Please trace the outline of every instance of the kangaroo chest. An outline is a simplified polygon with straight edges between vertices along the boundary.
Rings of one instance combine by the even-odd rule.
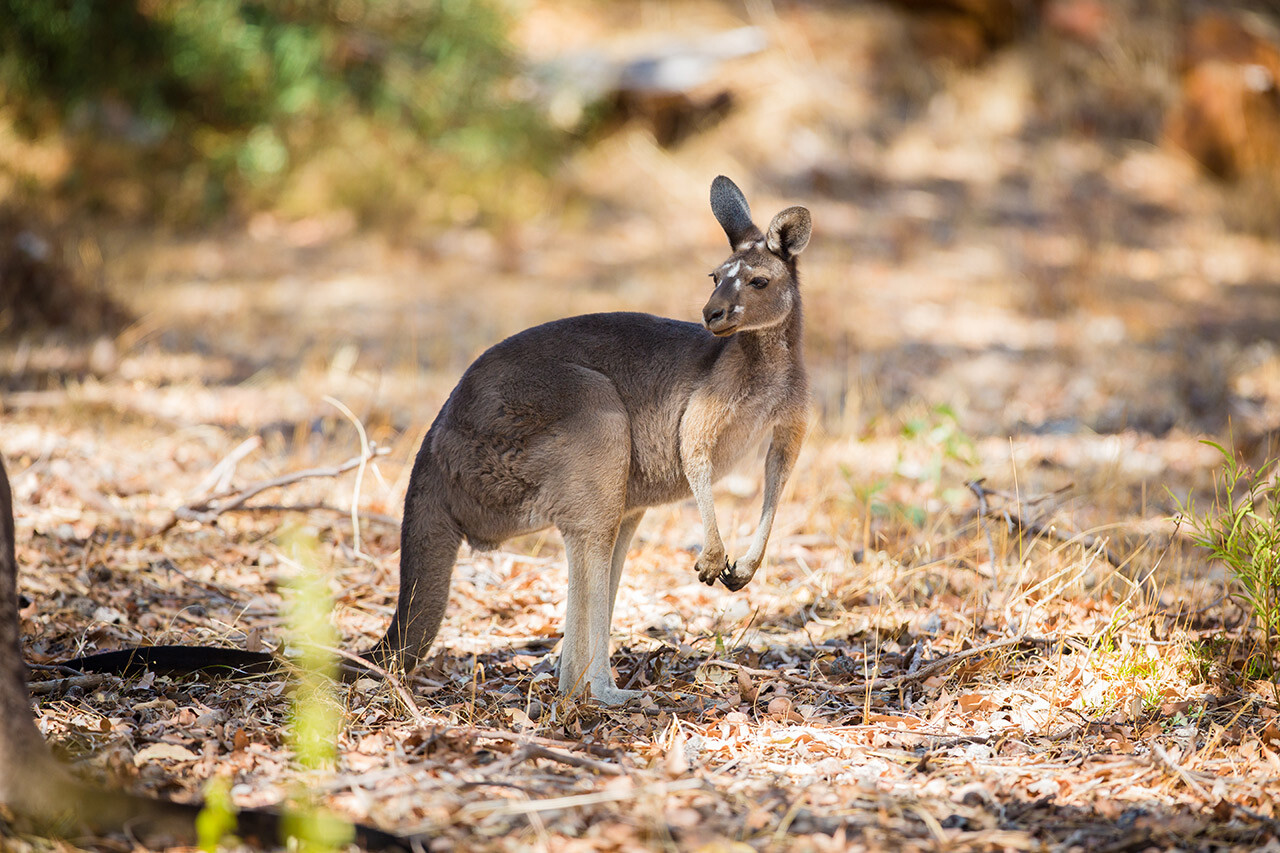
[[[747,454],[752,452],[767,436],[775,424],[776,400],[749,399],[739,404],[728,407],[715,435],[707,436],[714,475],[717,479],[727,473]]]

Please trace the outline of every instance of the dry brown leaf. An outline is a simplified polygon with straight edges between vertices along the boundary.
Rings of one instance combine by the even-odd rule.
[[[975,713],[992,710],[999,707],[999,703],[987,694],[970,693],[958,696],[956,701],[960,709],[966,713]]]
[[[153,743],[141,749],[133,755],[134,764],[140,767],[146,763],[154,761],[174,761],[183,762],[194,761],[198,759],[197,755],[184,747],[179,745],[166,743]]]

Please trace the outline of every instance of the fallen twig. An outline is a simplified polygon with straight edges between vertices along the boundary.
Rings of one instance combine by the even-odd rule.
[[[1188,770],[1177,764],[1164,748],[1157,741],[1152,740],[1150,744],[1153,756],[1157,759],[1157,763],[1174,773],[1183,783],[1200,797],[1206,800],[1210,799],[1209,793],[1194,777]]]
[[[590,770],[603,775],[617,776],[626,774],[622,766],[564,752],[534,743],[526,743],[511,763],[513,766],[531,758],[542,758],[566,765]]]
[[[542,736],[516,733],[502,730],[477,727],[451,729],[455,733],[471,737],[495,739],[517,744],[536,744],[550,748],[577,749],[608,758],[616,758],[616,751],[596,743],[559,740]]]
[[[978,520],[986,538],[993,581],[993,586],[998,578],[996,551],[992,535],[986,521],[988,513],[987,491],[983,485],[983,480],[974,480],[965,484],[975,495],[978,501]]]
[[[636,799],[651,792],[665,798],[668,794],[702,787],[703,781],[697,777],[620,790],[606,789],[590,793],[555,797],[539,800],[525,800],[519,801],[505,800],[474,803],[463,808],[459,814],[463,818],[493,817],[581,807],[611,802],[618,802]]]
[[[357,664],[359,669],[366,670],[383,678],[392,688],[408,710],[415,724],[423,728],[431,728],[432,724],[418,707],[411,694],[400,679],[384,668],[360,656],[341,648],[325,646],[322,650]]]
[[[1224,803],[1232,809],[1249,818],[1265,825],[1273,832],[1280,833],[1280,821],[1262,814],[1224,797],[1220,798],[1212,794],[1196,779],[1197,775],[1206,777],[1211,781],[1214,777],[1208,774],[1199,774],[1180,766],[1156,740],[1150,742],[1151,753],[1156,759],[1155,763],[1170,771],[1200,798],[1208,804]]]
[[[235,492],[214,495],[199,502],[179,507],[161,529],[161,533],[167,532],[180,521],[188,520],[209,524],[224,513],[244,508],[247,501],[264,491],[285,486],[308,479],[324,477],[337,477],[353,469],[359,468],[375,457],[389,454],[390,450],[370,443],[367,451],[338,465],[306,469],[250,484]]]
[[[28,683],[28,692],[34,696],[66,691],[72,688],[93,689],[105,683],[110,677],[102,674],[89,674]]]
[[[204,494],[233,493],[231,489],[231,480],[239,463],[263,445],[262,436],[254,435],[242,442],[214,466],[210,470],[195,490],[195,494]]]
[[[339,516],[346,521],[350,522],[350,509],[338,507],[322,503],[303,503],[301,504],[255,504],[251,506],[243,506],[225,510],[225,512],[260,513],[279,512],[283,513],[292,512],[323,512]],[[366,521],[384,525],[398,529],[401,524],[400,520],[388,514],[368,511],[361,511],[360,518]]]

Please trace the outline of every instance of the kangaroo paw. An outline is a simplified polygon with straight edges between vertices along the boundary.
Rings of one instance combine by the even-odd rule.
[[[699,580],[709,586],[713,586],[718,578],[723,577],[725,573],[732,570],[732,566],[729,562],[727,557],[722,554],[717,561],[713,555],[704,555],[700,557],[695,567],[698,572]]]
[[[739,561],[731,565],[727,565],[718,578],[730,591],[738,591],[745,587],[753,577],[758,565],[748,564],[743,561]]]

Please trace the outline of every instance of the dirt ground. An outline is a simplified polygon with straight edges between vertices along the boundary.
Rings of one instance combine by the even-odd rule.
[[[14,481],[25,644],[35,664],[132,643],[195,642],[281,648],[295,532],[314,538],[343,648],[365,648],[383,631],[395,601],[400,508],[415,448],[462,369],[490,343],[539,321],[595,310],[636,310],[695,320],[727,247],[706,203],[710,178],[725,172],[744,188],[759,221],[795,202],[811,208],[816,233],[801,262],[813,426],[776,523],[768,567],[740,594],[700,585],[692,570],[701,532],[693,502],[650,511],[634,544],[613,625],[618,682],[650,690],[642,706],[617,710],[557,698],[551,674],[565,586],[562,546],[554,532],[459,557],[449,613],[431,660],[410,683],[414,706],[373,680],[339,691],[345,719],[334,767],[303,772],[293,758],[286,681],[144,678],[37,687],[39,726],[84,775],[142,791],[195,798],[211,778],[227,778],[240,805],[272,804],[302,787],[343,815],[425,838],[428,850],[1280,850],[1280,707],[1275,686],[1242,672],[1243,617],[1220,570],[1192,548],[1173,520],[1188,495],[1205,503],[1221,458],[1201,438],[1230,442],[1260,463],[1280,422],[1280,244],[1230,228],[1236,195],[1204,178],[1187,158],[1146,142],[1049,132],[1032,50],[1014,45],[977,68],[915,81],[897,15],[877,5],[747,3],[746,11],[702,1],[691,4],[533,4],[518,34],[529,54],[661,35],[760,25],[770,47],[723,70],[734,108],[674,148],[660,147],[642,119],[611,128],[565,163],[548,205],[495,234],[460,220],[439,232],[390,237],[360,233],[342,214],[289,223],[267,215],[193,236],[115,227],[84,239],[104,257],[109,288],[139,318],[121,334],[96,340],[30,337],[0,346],[0,441]],[[361,433],[387,451],[356,471],[295,482],[204,522],[174,517],[215,492],[361,456]],[[758,457],[720,485],[716,504],[731,552],[742,551],[755,524],[762,471]],[[916,109],[895,109],[885,92],[932,86]],[[0,836],[5,849],[72,849],[65,844]],[[130,850],[128,841],[83,841],[95,849]]]

